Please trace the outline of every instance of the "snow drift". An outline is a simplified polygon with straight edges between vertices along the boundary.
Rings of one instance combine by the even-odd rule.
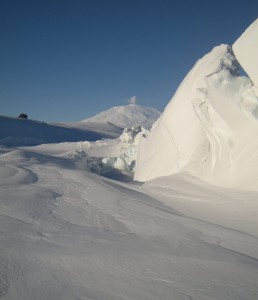
[[[185,172],[214,184],[225,186],[234,186],[251,189],[257,189],[258,171],[258,157],[257,153],[258,147],[258,115],[257,88],[254,84],[257,78],[252,69],[250,72],[253,82],[247,77],[239,75],[240,66],[230,46],[222,45],[215,48],[200,60],[196,64],[183,81],[161,117],[153,127],[149,136],[142,139],[139,146],[136,164],[135,180],[145,181],[162,176]],[[240,53],[245,53],[240,60],[244,68],[247,60],[248,53],[254,53],[252,45],[242,42]],[[248,40],[252,40],[252,35],[257,34],[258,26],[257,20],[253,25],[252,31],[248,30]],[[249,69],[245,70],[248,74]]]

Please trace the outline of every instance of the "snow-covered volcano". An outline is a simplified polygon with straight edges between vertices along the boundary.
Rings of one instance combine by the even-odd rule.
[[[253,85],[258,82],[257,67],[258,56],[257,51],[258,21],[256,21],[234,45],[235,56],[230,46],[224,45],[216,47],[208,54],[199,60],[183,81],[158,122],[154,125],[148,138],[142,138],[138,152],[135,179],[141,181],[145,181],[162,176],[185,172],[217,185],[234,186],[251,189],[258,189],[258,99],[257,86]],[[252,79],[239,75],[240,63]]]
[[[148,128],[152,126],[154,122],[158,119],[161,114],[160,110],[153,108],[141,106],[134,104],[130,104],[123,106],[115,106],[92,117],[84,120],[81,122],[88,122],[107,123],[111,123],[117,126],[124,128],[136,126],[142,126]]]

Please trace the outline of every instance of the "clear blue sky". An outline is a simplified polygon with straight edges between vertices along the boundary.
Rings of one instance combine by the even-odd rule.
[[[71,0],[6,0],[0,2],[0,115],[16,116],[24,111],[30,118],[47,121],[79,121],[113,106],[127,104],[126,100],[133,96],[137,96],[138,104],[157,108],[163,110],[183,78],[196,61],[214,47],[223,43],[232,44],[238,37],[258,16],[258,0],[235,1],[217,0],[212,1],[193,0]]]

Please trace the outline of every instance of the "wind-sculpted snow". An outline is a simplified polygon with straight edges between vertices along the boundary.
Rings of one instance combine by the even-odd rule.
[[[0,157],[0,172],[1,176],[0,187],[0,297],[7,300],[19,299],[34,300],[54,299],[59,300],[83,299],[128,300],[171,300],[194,299],[253,300],[257,298],[258,288],[258,240],[257,231],[258,221],[257,214],[258,208],[257,193],[218,189],[188,177],[161,178],[144,185],[117,182],[86,171],[72,168],[74,157],[57,156],[58,146],[49,144],[20,150],[2,149]],[[37,180],[24,180],[28,174],[33,174]],[[59,144],[59,153],[64,153],[65,144]],[[49,155],[39,153],[44,150]],[[18,170],[26,171],[19,174]]]
[[[135,179],[139,181],[146,181],[157,177],[186,172],[214,184],[226,186],[236,186],[244,188],[257,189],[258,169],[258,158],[257,154],[258,146],[258,124],[257,117],[258,107],[257,96],[252,82],[249,78],[239,75],[239,64],[234,56],[230,46],[222,45],[215,48],[196,63],[179,87],[176,93],[166,108],[162,116],[153,127],[148,138],[141,140],[137,157]]]

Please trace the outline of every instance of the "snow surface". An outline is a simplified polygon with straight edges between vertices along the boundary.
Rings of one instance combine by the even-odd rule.
[[[87,170],[105,176],[115,178],[119,178],[123,177],[123,180],[132,181],[133,173],[134,171],[138,145],[142,136],[147,136],[150,132],[146,129],[140,126],[129,128],[124,129],[121,135],[115,139],[105,139],[92,142],[88,141],[56,143],[48,144],[43,144],[32,147],[34,148],[24,146],[19,148],[21,149],[28,150],[33,149],[34,152],[46,155],[50,155],[56,157],[66,158],[74,161],[75,166],[79,169]],[[101,132],[101,126],[99,129],[95,128],[95,131]]]
[[[256,21],[251,24],[246,30],[233,45],[233,51],[241,65],[248,75],[252,80],[257,87],[258,87],[258,62],[257,58],[258,48],[258,19],[256,19]]]
[[[0,145],[8,146],[8,147],[36,145],[40,144],[49,143],[58,143],[68,141],[72,142],[86,140],[90,141],[94,141],[110,137],[119,136],[122,130],[115,130],[113,125],[107,125],[105,130],[95,130],[93,126],[84,126],[84,128],[73,126],[67,126],[63,124],[50,124],[40,121],[23,119],[0,116]],[[112,134],[110,133],[113,128]]]
[[[79,166],[77,157],[62,156],[65,144],[56,145],[52,155],[54,145],[43,145],[26,149],[2,148],[0,158],[0,296],[4,299],[62,299],[149,300],[180,300],[184,299],[203,300],[212,299],[235,300],[255,300],[258,295],[258,236],[257,232],[258,220],[258,193],[218,188],[184,175],[160,178],[143,185],[112,180],[83,170],[83,165]],[[71,142],[70,148],[76,144]]]
[[[147,129],[151,127],[156,120],[157,120],[162,113],[158,110],[153,108],[141,106],[134,104],[130,104],[123,106],[116,106],[109,109],[100,113],[93,117],[86,119],[80,122],[110,123],[120,127],[125,128],[136,126],[141,126]]]
[[[161,117],[154,125],[148,138],[141,140],[137,155],[135,179],[139,181],[145,181],[159,177],[179,173],[187,173],[216,185],[258,190],[258,158],[257,154],[258,144],[258,124],[257,119],[258,105],[257,96],[254,85],[250,79],[239,75],[239,65],[229,45],[222,45],[215,48],[208,54],[199,60],[183,81]]]

